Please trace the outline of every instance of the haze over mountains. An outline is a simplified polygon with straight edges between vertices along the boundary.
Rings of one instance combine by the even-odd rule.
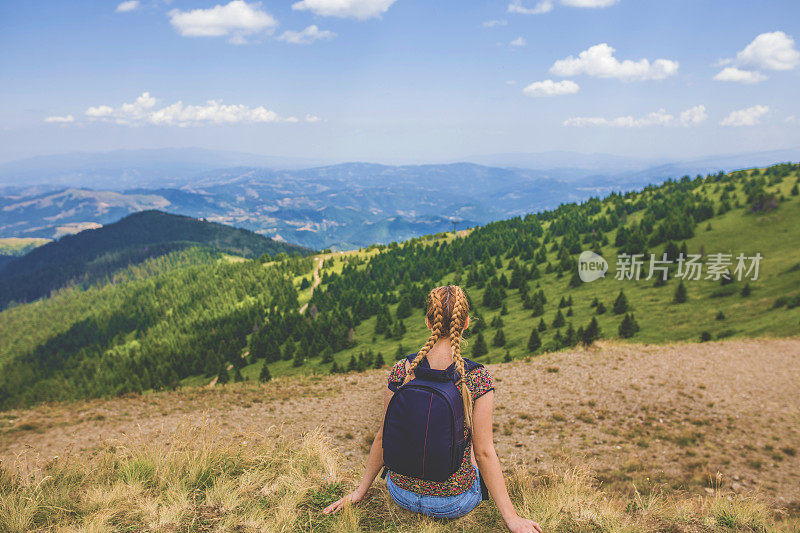
[[[274,157],[193,148],[187,149],[127,150],[103,153],[78,153],[38,157],[0,164],[0,237],[56,237],[90,227],[111,223],[133,212],[154,209],[201,218],[250,229],[263,235],[317,249],[328,248],[344,249],[398,240],[451,229],[454,221],[465,227],[552,207],[614,190],[628,190],[673,177],[756,166],[783,160],[800,160],[800,150],[784,150],[679,161],[569,152],[549,152],[534,154],[499,154],[464,158],[466,162],[395,166],[366,163],[345,163],[315,167],[324,161]]]

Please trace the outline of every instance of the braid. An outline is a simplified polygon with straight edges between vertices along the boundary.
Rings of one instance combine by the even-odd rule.
[[[447,288],[451,289],[455,292],[454,305],[450,322],[449,334],[451,347],[451,353],[459,375],[459,380],[458,384],[463,401],[465,422],[470,428],[472,425],[472,395],[466,383],[465,368],[465,364],[460,352],[460,346],[465,320],[468,313],[468,303],[464,294],[460,287],[452,286]]]
[[[431,334],[427,342],[419,351],[417,355],[411,363],[404,379],[403,384],[407,383],[414,378],[414,371],[437,341],[438,341],[442,334],[444,318],[443,317],[442,303],[436,291],[432,291],[429,296],[428,305],[428,310],[432,311],[433,319],[432,323]]]

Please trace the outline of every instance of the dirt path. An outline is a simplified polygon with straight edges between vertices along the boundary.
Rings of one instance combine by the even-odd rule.
[[[722,472],[726,484],[738,491],[758,490],[789,507],[800,510],[800,339],[767,339],[662,346],[603,343],[587,351],[579,350],[546,355],[530,360],[488,366],[496,380],[495,439],[502,462],[522,460],[545,467],[565,458],[590,464],[604,484],[620,490],[645,489],[654,485],[702,492],[715,472]],[[263,430],[274,425],[293,435],[321,426],[334,437],[354,467],[360,467],[379,422],[381,401],[387,373],[386,369],[334,376],[277,379],[265,385],[250,383],[40,407],[29,410],[0,413],[0,456],[7,464],[19,455],[20,464],[35,465],[71,450],[93,449],[124,434],[150,434],[162,428],[170,429],[181,423],[200,424],[206,419],[219,424],[221,437],[247,429]]]
[[[321,279],[319,275],[319,271],[321,270],[324,259],[321,257],[316,257],[315,260],[315,267],[313,273],[313,280],[311,288],[311,296],[313,296],[313,292],[320,283]],[[299,313],[303,314],[308,306],[308,302],[300,307]]]

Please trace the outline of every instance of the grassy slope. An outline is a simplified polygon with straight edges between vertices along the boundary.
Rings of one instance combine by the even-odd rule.
[[[11,255],[22,255],[35,248],[50,242],[50,239],[38,238],[0,238],[0,254]]]
[[[653,280],[621,281],[614,279],[616,249],[613,245],[615,230],[607,233],[611,244],[600,250],[609,263],[609,272],[606,278],[569,289],[567,276],[557,277],[557,273],[543,274],[538,282],[548,300],[543,317],[549,328],[541,336],[543,345],[550,341],[555,331],[551,326],[562,296],[573,298],[573,316],[565,319],[578,329],[596,316],[604,338],[616,337],[621,317],[612,313],[613,302],[620,290],[624,290],[641,330],[631,341],[660,344],[679,341],[698,341],[702,331],[707,331],[715,338],[734,337],[788,336],[800,333],[800,307],[773,309],[777,297],[800,293],[800,270],[791,270],[800,260],[800,197],[790,196],[789,191],[798,178],[797,174],[766,190],[783,194],[787,200],[769,214],[751,214],[745,207],[737,208],[699,224],[694,237],[686,240],[689,253],[697,253],[702,248],[706,253],[743,253],[748,257],[759,251],[763,257],[758,281],[750,282],[752,294],[744,299],[738,292],[745,282],[730,284],[738,290],[731,296],[713,298],[709,295],[722,288],[720,283],[708,280],[686,281],[690,301],[683,304],[672,303],[677,281],[671,280],[663,287],[654,287]],[[401,341],[373,335],[376,317],[365,320],[356,329],[356,347],[334,354],[339,366],[346,365],[351,356],[370,349],[392,361],[401,343],[405,353],[411,353],[424,343],[428,335],[422,311],[414,308],[413,315],[403,321],[408,331]],[[491,346],[495,328],[483,330],[490,352],[478,360],[498,362],[508,352],[512,358],[528,356],[527,343],[531,331],[542,317],[531,317],[531,311],[524,309],[517,290],[508,290],[507,303],[509,314],[503,317],[506,344],[503,348]],[[328,373],[330,365],[322,365],[319,358],[313,358],[301,367],[293,367],[290,360],[270,364],[272,376],[314,372]],[[261,366],[260,362],[242,369],[244,378],[257,378]],[[595,296],[609,309],[604,315],[596,315],[590,305]],[[478,311],[488,325],[499,310],[490,311],[478,305]],[[466,290],[474,302],[481,303],[484,291],[472,288]],[[711,198],[718,202],[722,192],[713,192],[714,183],[705,185]],[[364,259],[375,252],[362,249],[350,253]],[[328,272],[341,272],[343,262],[338,258]],[[310,299],[310,290],[304,290],[301,296],[301,304]],[[443,284],[453,282],[454,273],[439,281]],[[425,237],[422,242],[438,242],[442,238]],[[191,384],[200,384],[209,380],[197,377]],[[551,252],[547,259],[555,264],[557,255]],[[725,314],[725,320],[715,320],[719,310]],[[737,189],[738,196],[744,206],[744,194]],[[640,214],[636,213],[629,218],[634,221]],[[510,279],[511,272],[506,269],[504,273]],[[295,279],[298,286],[303,277]],[[504,268],[509,260],[503,259]]]

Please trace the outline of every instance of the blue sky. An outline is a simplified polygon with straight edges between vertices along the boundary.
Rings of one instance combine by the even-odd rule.
[[[638,156],[679,158],[800,146],[800,1],[619,0],[507,0],[503,1],[333,0],[242,1],[160,0],[113,2],[76,1],[0,2],[0,161],[40,154],[118,149],[197,146],[283,156],[387,162],[445,161],[478,154],[570,150]]]

